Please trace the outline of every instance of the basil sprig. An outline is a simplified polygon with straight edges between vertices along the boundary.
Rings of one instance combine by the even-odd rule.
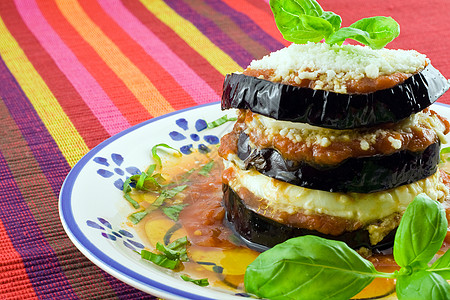
[[[408,207],[405,213],[408,213],[407,218],[403,217],[397,230],[394,245],[394,258],[397,264],[401,267],[410,267],[414,269],[424,269],[430,261],[441,247],[446,235],[448,225],[444,209],[439,202],[430,200],[425,194],[418,195],[413,204]],[[408,216],[417,216],[415,218]]]
[[[348,299],[357,294],[376,277],[397,279],[396,291],[399,299],[450,299],[450,286],[447,282],[450,278],[450,255],[448,251],[429,267],[429,263],[441,246],[446,234],[447,221],[443,207],[440,203],[432,200],[422,193],[414,199],[405,212],[398,228],[394,244],[394,257],[401,269],[393,273],[378,272],[371,263],[361,257],[352,249],[342,242],[329,240],[314,236],[305,236],[291,239],[274,247],[258,256],[247,268],[244,281],[247,292],[252,293],[260,297],[270,299]]]
[[[139,223],[147,214],[161,207],[165,201],[165,200],[170,199],[174,197],[179,193],[183,191],[187,186],[188,185],[180,185],[170,189],[162,190],[159,196],[158,197],[150,206],[143,210],[134,213],[128,216],[128,219],[135,225]],[[184,206],[180,208],[180,212],[181,210]]]
[[[187,253],[187,247],[189,243],[186,236],[181,238],[180,238],[167,245],[164,245],[158,242],[156,246],[157,253],[146,250],[143,250],[140,252],[141,258],[152,262],[160,266],[173,270],[179,268],[182,263],[189,261]]]
[[[238,119],[235,117],[228,118],[227,114],[226,116],[225,114],[224,116],[209,123],[207,123],[207,128],[211,129],[219,126],[226,123],[227,122],[235,121]]]
[[[353,39],[374,49],[381,49],[399,35],[400,31],[398,23],[390,17],[379,16],[361,19],[348,27],[341,28],[341,17],[333,12],[323,10],[319,4],[314,0],[270,0],[270,4],[275,20],[277,26],[285,39],[292,42],[301,44],[309,42],[318,42],[324,39],[326,43],[331,45],[336,44],[341,44],[347,39]]]
[[[209,282],[207,278],[197,279],[192,279],[190,276],[182,274],[180,276],[184,281],[191,282],[197,285],[202,286],[208,286],[209,284]]]

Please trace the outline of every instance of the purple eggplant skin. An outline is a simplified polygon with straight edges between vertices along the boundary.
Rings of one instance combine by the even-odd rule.
[[[375,252],[391,248],[393,245],[396,229],[392,230],[383,240],[376,245],[371,245],[368,231],[361,229],[349,232],[336,236],[321,233],[317,231],[295,227],[277,222],[264,216],[259,214],[246,206],[244,202],[229,186],[224,184],[223,187],[223,194],[224,204],[226,212],[225,223],[241,240],[245,245],[254,250],[262,252],[270,248],[291,238],[307,235],[314,235],[333,240],[343,241],[350,247],[356,250],[362,247],[368,248]]]
[[[244,162],[246,169],[255,168],[258,172],[275,179],[306,188],[334,192],[342,192],[371,193],[389,189],[415,182],[433,175],[438,169],[440,146],[440,142],[438,141],[428,146],[425,150],[417,152],[406,150],[399,151],[389,155],[379,155],[349,158],[337,165],[330,166],[291,161],[286,159],[276,150],[272,148],[258,149],[251,149],[248,143],[249,137],[243,131],[238,138],[237,156]]]
[[[342,94],[333,92],[300,87],[277,83],[242,74],[233,73],[226,76],[224,81],[221,105],[222,110],[231,108],[244,109],[278,120],[306,123],[316,126],[337,129],[348,129],[372,126],[387,123],[397,122],[406,118],[412,114],[421,111],[433,103],[449,88],[449,84],[443,75],[430,64],[420,72],[411,76],[402,83],[390,88],[376,91],[372,93],[362,94]]]

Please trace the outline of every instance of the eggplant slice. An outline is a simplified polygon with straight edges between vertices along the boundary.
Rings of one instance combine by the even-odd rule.
[[[332,192],[343,192],[370,193],[389,189],[421,180],[434,174],[438,169],[440,146],[440,141],[435,142],[422,151],[414,152],[407,150],[399,151],[389,155],[379,155],[349,158],[337,165],[329,166],[309,164],[305,162],[296,162],[285,159],[277,150],[271,148],[259,149],[251,149],[248,143],[249,137],[243,131],[238,138],[237,156],[244,162],[246,169],[254,168],[259,172],[269,177],[302,187]]]
[[[237,194],[227,185],[223,185],[224,199],[224,203],[226,211],[226,216],[225,220],[227,224],[233,231],[249,248],[262,252],[270,248],[291,238],[307,235],[314,235],[333,240],[344,241],[350,248],[357,249],[364,247],[373,250],[383,250],[392,247],[394,240],[396,230],[391,231],[381,242],[376,245],[371,245],[368,231],[361,229],[349,232],[336,236],[321,233],[317,231],[292,226],[280,223],[263,216],[248,208]]]
[[[391,88],[364,94],[342,94],[333,92],[300,87],[277,83],[254,77],[235,73],[227,75],[224,82],[221,105],[222,109],[236,108],[241,109],[249,109],[253,112],[279,120],[307,123],[316,126],[337,129],[348,129],[372,126],[387,123],[397,122],[428,107],[433,103],[449,88],[449,84],[439,71],[429,64],[420,72],[410,77],[402,83]]]

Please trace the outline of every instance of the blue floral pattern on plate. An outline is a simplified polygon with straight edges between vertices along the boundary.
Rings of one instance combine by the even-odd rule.
[[[97,229],[101,231],[101,236],[109,240],[114,241],[122,241],[123,245],[130,249],[134,251],[138,251],[145,248],[140,242],[133,240],[134,235],[128,231],[123,229],[115,230],[114,229],[110,222],[105,219],[101,217],[97,217],[98,224],[96,221],[88,220],[87,219],[86,224],[90,227]]]
[[[98,156],[92,159],[94,162],[98,164],[108,168],[108,169],[101,168],[97,170],[97,174],[105,178],[110,178],[117,174],[119,178],[115,180],[113,184],[117,189],[122,190],[124,182],[124,176],[126,181],[129,176],[125,175],[127,174],[131,175],[142,174],[138,167],[130,166],[123,169],[122,170],[121,166],[124,161],[122,155],[116,153],[112,153],[111,156],[112,163],[109,162],[107,158],[102,157]]]
[[[219,137],[212,134],[208,134],[208,125],[206,121],[202,119],[197,119],[194,123],[191,129],[189,121],[184,118],[180,118],[175,121],[175,125],[180,129],[168,132],[169,138],[178,145],[180,152],[186,155],[191,154],[196,147],[199,152],[206,154],[212,150],[207,146],[218,145],[220,141]],[[100,166],[95,173],[106,179],[114,179],[113,186],[122,191],[124,182],[127,178],[133,175],[141,174],[141,170],[137,167],[133,166],[123,167],[125,159],[120,153],[112,153],[109,158],[100,156],[93,157],[93,161]],[[146,247],[139,242],[134,240],[134,235],[126,229],[115,229],[107,219],[98,216],[96,220],[87,220],[86,225],[94,229],[99,230],[101,236],[113,242],[120,242],[129,249],[135,252],[139,252]],[[212,265],[215,273],[222,273],[224,268],[212,262],[198,261],[197,263],[201,265]],[[235,293],[236,296],[247,297],[251,296],[244,293]]]
[[[199,134],[203,131],[208,128],[207,122],[202,119],[197,119],[194,125],[195,131],[189,129],[189,123],[185,118],[180,118],[175,122],[178,127],[184,131],[183,133],[178,131],[171,131],[168,136],[174,141],[185,141],[188,143],[180,147],[180,151],[184,154],[188,154],[192,153],[192,149],[196,146],[201,153],[206,153],[210,151],[209,147],[203,143],[201,143],[202,138],[208,145],[217,145],[220,140],[216,135],[205,134],[201,136]]]

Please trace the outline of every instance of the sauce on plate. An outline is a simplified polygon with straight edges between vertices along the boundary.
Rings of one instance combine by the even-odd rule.
[[[180,213],[177,221],[172,220],[160,209],[154,210],[136,225],[128,224],[135,227],[150,251],[156,250],[156,242],[167,244],[186,235],[190,243],[188,247],[189,262],[184,262],[180,268],[174,271],[175,273],[186,274],[195,279],[207,278],[211,286],[223,288],[238,294],[244,294],[244,276],[246,268],[260,253],[246,247],[240,240],[224,223],[225,210],[222,204],[222,176],[223,166],[215,148],[207,153],[195,152],[189,155],[166,158],[160,171],[165,180],[164,184],[181,185],[188,185],[184,190],[171,199],[167,199],[161,208],[179,204],[187,204]],[[391,279],[376,278],[373,282],[352,299],[395,299],[395,282]],[[373,254],[368,258],[378,271],[389,272],[399,269],[394,260],[391,250],[385,252]],[[144,208],[149,206],[158,198],[158,193],[134,191],[129,194]],[[448,231],[442,250],[443,251],[450,246],[450,235]],[[206,173],[199,172],[207,163],[212,164],[212,168]],[[446,205],[448,220],[450,216],[450,205]],[[449,185],[450,179],[445,183]]]

